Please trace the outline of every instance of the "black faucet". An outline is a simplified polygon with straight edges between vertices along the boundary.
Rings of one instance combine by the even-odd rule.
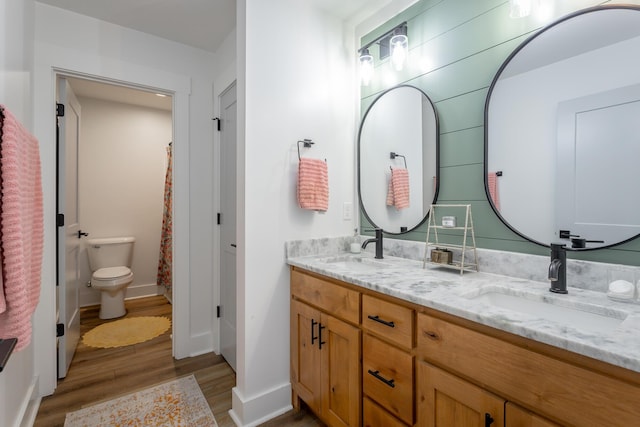
[[[551,282],[550,292],[564,294],[568,294],[566,279],[566,250],[564,244],[552,243],[551,246],[551,262],[549,266],[549,272],[548,277]]]
[[[383,233],[381,228],[375,228],[375,238],[365,240],[362,244],[362,249],[365,249],[368,244],[372,242],[376,242],[375,255],[375,259],[383,259]]]

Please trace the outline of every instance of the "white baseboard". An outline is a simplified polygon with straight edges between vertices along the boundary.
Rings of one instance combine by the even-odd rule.
[[[237,387],[232,388],[232,408],[228,413],[237,426],[246,427],[255,427],[292,409],[291,398],[291,384],[287,383],[254,397],[251,399],[245,399]]]
[[[15,427],[32,427],[35,421],[41,400],[41,397],[37,395],[38,385],[38,375],[33,380],[29,387],[28,392],[25,397],[25,400],[22,404],[20,409],[21,417],[19,417],[20,423]]]
[[[153,283],[143,284],[129,286],[126,290],[125,299],[132,299],[160,295],[164,295],[164,288]],[[90,288],[89,289],[80,292],[80,306],[83,307],[95,305],[100,305],[100,291]]]

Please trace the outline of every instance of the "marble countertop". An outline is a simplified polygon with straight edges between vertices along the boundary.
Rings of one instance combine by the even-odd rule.
[[[387,256],[381,260],[376,260],[370,252],[364,252],[356,255],[344,252],[331,255],[295,256],[287,258],[288,264],[450,314],[638,372],[640,372],[640,304],[614,301],[608,298],[606,293],[570,287],[568,296],[549,293],[549,283],[479,272],[465,272],[462,276],[457,270],[428,266],[424,270],[421,261]],[[519,304],[516,310],[511,304]],[[586,318],[580,316],[589,311]]]

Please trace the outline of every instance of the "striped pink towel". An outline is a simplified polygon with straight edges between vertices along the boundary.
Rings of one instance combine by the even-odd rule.
[[[387,198],[386,202],[388,206],[394,206],[399,210],[410,207],[409,196],[409,181],[408,170],[405,168],[391,168],[391,176],[389,183]]]
[[[39,299],[41,279],[41,267],[43,251],[43,205],[39,148],[38,140],[26,130],[6,108],[0,106],[3,110],[2,139],[0,143],[0,173],[2,192],[0,207],[0,247],[2,258],[2,273],[4,300],[6,304],[0,312],[0,338],[18,337],[16,351],[24,348],[31,342],[31,318]]]
[[[304,209],[323,211],[327,211],[328,207],[329,194],[328,179],[328,171],[326,162],[320,159],[306,158],[301,158],[299,163],[297,195],[299,206]]]
[[[500,203],[498,191],[498,175],[494,172],[490,172],[488,175],[488,183],[489,191],[493,204],[498,212],[500,209]]]

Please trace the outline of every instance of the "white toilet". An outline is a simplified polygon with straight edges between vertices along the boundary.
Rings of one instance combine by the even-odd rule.
[[[134,237],[113,237],[107,238],[86,239],[90,267],[93,272],[91,280],[91,287],[101,291],[101,305],[99,315],[100,319],[110,319],[120,317],[126,314],[124,299],[126,288],[133,282],[133,274],[130,269],[133,255]]]

